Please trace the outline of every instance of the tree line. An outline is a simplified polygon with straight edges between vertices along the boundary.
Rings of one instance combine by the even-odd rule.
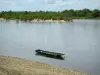
[[[71,9],[69,10],[59,11],[55,12],[51,11],[38,11],[34,12],[30,11],[4,11],[0,12],[0,18],[9,19],[13,19],[26,20],[24,21],[29,20],[40,19],[45,20],[49,20],[47,19],[51,20],[49,19],[56,20],[66,20],[79,19],[79,18],[82,19],[89,19],[96,18],[100,18],[100,10],[96,9],[92,10],[88,9],[76,10]]]

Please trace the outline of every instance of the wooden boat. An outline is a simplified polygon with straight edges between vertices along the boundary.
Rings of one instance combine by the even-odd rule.
[[[43,56],[55,58],[59,58],[63,59],[65,57],[63,57],[65,54],[53,52],[41,50],[39,49],[38,49],[34,51],[38,54],[36,55],[42,55]]]

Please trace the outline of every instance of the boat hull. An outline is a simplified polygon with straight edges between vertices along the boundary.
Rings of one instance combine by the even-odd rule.
[[[64,54],[52,52],[41,50],[35,50],[36,54],[37,55],[47,57],[58,59],[60,59],[64,60],[64,57],[62,57]]]

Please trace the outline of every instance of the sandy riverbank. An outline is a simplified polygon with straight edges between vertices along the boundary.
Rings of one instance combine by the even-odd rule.
[[[0,19],[1,20],[5,20],[7,19],[1,18]]]
[[[72,22],[72,20],[65,20],[67,21],[63,20],[51,20],[53,19],[49,20],[43,20],[39,19],[35,19],[30,22]]]
[[[58,68],[45,64],[35,61],[31,61],[19,58],[6,56],[0,56],[0,75],[86,75],[88,74],[84,74],[78,71],[76,71],[65,69]]]
[[[51,20],[53,19],[47,20],[38,19],[30,20],[24,20],[14,19],[12,19],[16,21],[20,21],[33,22],[72,22],[72,20],[65,20],[67,21],[63,20]],[[0,20],[6,20],[8,19],[0,18]],[[8,20],[10,20],[9,18]]]

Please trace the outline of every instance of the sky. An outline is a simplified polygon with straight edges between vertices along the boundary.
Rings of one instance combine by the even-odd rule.
[[[100,0],[0,0],[0,11],[10,11],[8,10],[15,11],[40,11],[38,10],[47,11],[62,11],[68,9],[73,9],[77,10],[87,8],[92,10],[93,9],[100,9]]]

